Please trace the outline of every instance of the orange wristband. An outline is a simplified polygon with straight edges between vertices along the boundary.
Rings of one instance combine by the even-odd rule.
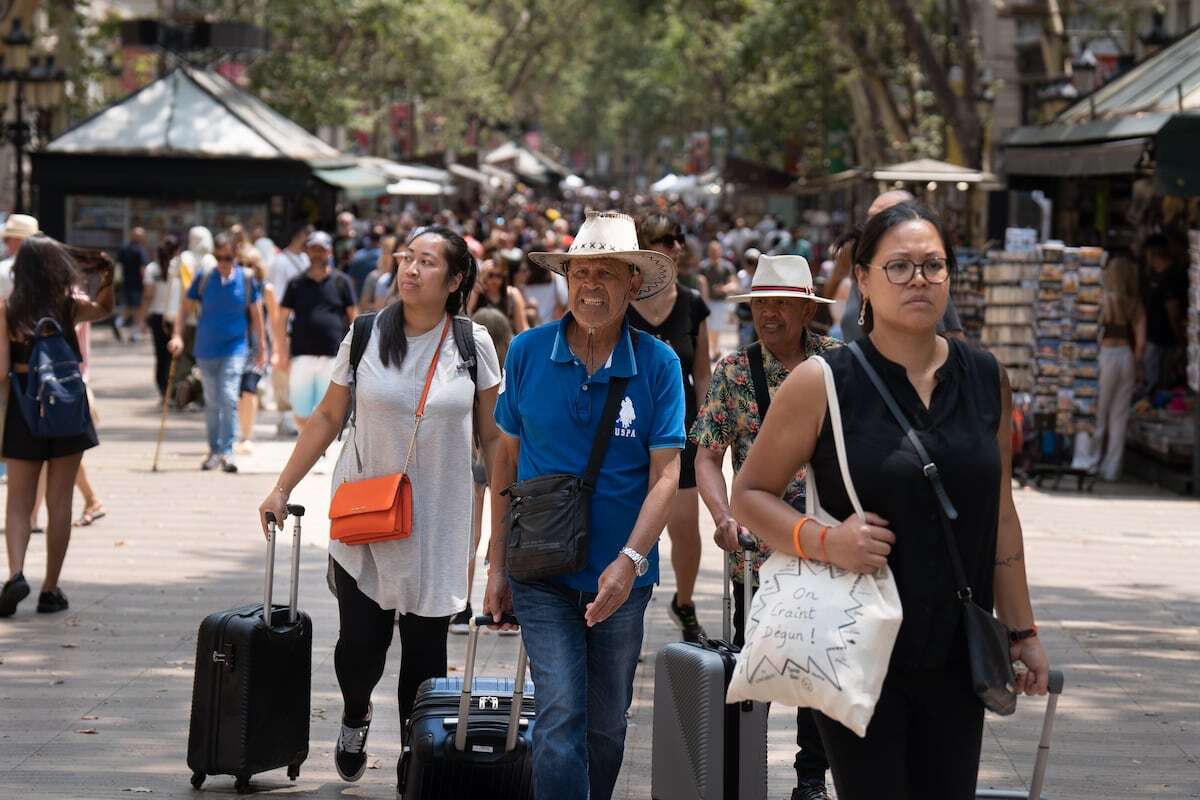
[[[822,526],[819,535],[819,541],[821,549],[822,561],[826,563],[829,563],[826,545],[826,539],[829,529],[827,526]]]
[[[792,536],[792,540],[794,548],[798,556],[805,561],[809,559],[802,547],[800,541],[800,536],[801,530],[804,524],[809,521],[808,517],[802,516],[793,527]]]

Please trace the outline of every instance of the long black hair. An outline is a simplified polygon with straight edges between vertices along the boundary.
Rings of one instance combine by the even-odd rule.
[[[464,239],[446,226],[435,225],[416,229],[405,243],[409,246],[422,235],[435,235],[443,240],[443,254],[448,266],[446,281],[448,285],[455,276],[463,276],[458,288],[449,294],[445,307],[446,313],[455,316],[465,309],[467,297],[475,284],[477,265]],[[403,302],[398,300],[392,303],[381,312],[378,322],[380,338],[380,357],[385,368],[394,364],[399,369],[407,353],[407,339],[404,328]],[[397,288],[401,277],[398,269],[393,276],[393,288]]]
[[[51,317],[62,323],[65,333],[74,323],[72,291],[80,280],[80,273],[74,261],[63,246],[49,237],[36,235],[26,239],[18,249],[12,268],[13,290],[7,304],[7,317],[10,334],[13,338],[27,339],[36,335],[36,322],[45,317]]]
[[[914,200],[900,203],[890,207],[872,216],[865,225],[854,246],[853,259],[853,269],[867,270],[883,237],[896,226],[911,221],[926,221],[934,227],[945,249],[948,271],[951,277],[956,270],[956,259],[942,220],[938,214],[923,203]],[[864,315],[864,322],[861,329],[864,334],[870,333],[873,328],[873,309],[868,305]]]
[[[157,262],[159,266],[158,276],[158,280],[165,283],[168,278],[168,267],[172,259],[178,254],[180,247],[180,243],[177,237],[167,234],[160,242],[157,249]]]

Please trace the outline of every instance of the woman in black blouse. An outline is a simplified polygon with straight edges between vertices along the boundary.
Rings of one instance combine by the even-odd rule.
[[[711,376],[707,319],[710,312],[700,292],[677,281],[654,297],[632,302],[627,313],[628,324],[666,342],[679,357],[685,398],[685,430],[689,430],[698,415],[698,405],[706,397]],[[701,561],[701,542],[699,530],[699,499],[695,469],[696,445],[688,441],[681,456],[680,480],[666,529],[672,543],[671,557],[677,590],[668,606],[669,613],[681,630],[685,641],[698,642],[707,636],[698,619],[692,597]],[[642,247],[663,253],[678,261],[683,256],[685,240],[680,226],[664,213],[650,213],[638,219],[638,237]]]
[[[791,534],[800,514],[778,497],[799,466],[812,463],[823,506],[844,523],[828,531],[824,550],[830,563],[863,574],[891,565],[905,613],[881,695],[864,739],[822,714],[816,714],[840,798],[974,798],[985,709],[971,688],[960,606],[934,495],[914,450],[848,347],[822,354],[832,368],[840,403],[851,477],[868,515],[865,523],[854,518],[837,466],[821,368],[817,363],[801,364],[780,388],[749,457],[734,483],[733,509],[736,516],[776,548],[796,553]],[[1026,579],[1021,528],[1011,492],[1011,392],[1006,374],[990,354],[938,335],[935,328],[946,307],[954,264],[939,218],[921,204],[903,203],[871,217],[855,250],[855,268],[863,298],[863,351],[896,399],[936,464],[960,516],[953,528],[976,602],[991,609],[1013,633],[1011,656],[1029,669],[1018,676],[1018,692],[1045,694],[1049,664],[1036,632]],[[822,554],[819,525],[803,525],[800,546],[809,555]]]

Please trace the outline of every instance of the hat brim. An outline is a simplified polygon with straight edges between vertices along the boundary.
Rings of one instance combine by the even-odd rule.
[[[566,264],[572,260],[607,258],[629,263],[637,268],[642,278],[642,286],[634,300],[643,300],[653,296],[664,290],[675,280],[676,268],[673,259],[659,252],[644,250],[591,253],[562,253],[534,252],[528,254],[529,259],[534,263],[560,275],[566,276]]]
[[[753,299],[774,298],[799,300],[816,302],[822,304],[834,304],[835,300],[801,292],[794,292],[775,290],[759,291],[753,291],[743,294],[728,296],[725,300],[733,302],[748,302]]]

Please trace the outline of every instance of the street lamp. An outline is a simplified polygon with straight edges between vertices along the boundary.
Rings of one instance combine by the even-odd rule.
[[[13,119],[0,125],[0,142],[12,143],[16,155],[14,212],[24,211],[24,162],[27,147],[49,137],[51,112],[62,103],[65,78],[63,71],[56,68],[53,56],[31,57],[33,41],[18,19],[13,20],[9,33],[4,38],[6,63],[0,71],[0,120],[6,119],[9,106],[13,107]],[[26,107],[33,111],[32,121],[26,119]]]

